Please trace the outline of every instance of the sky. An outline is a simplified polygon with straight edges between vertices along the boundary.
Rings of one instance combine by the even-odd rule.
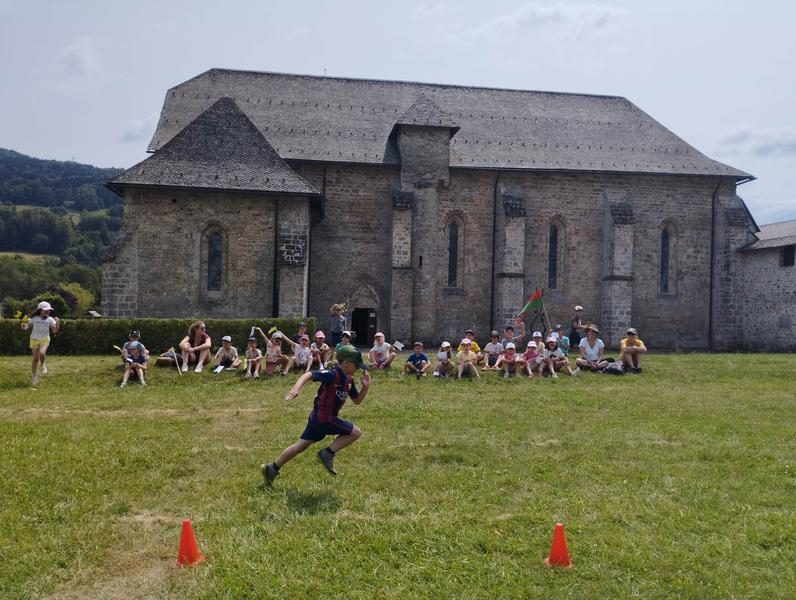
[[[796,34],[796,2],[767,0],[614,0],[605,2],[496,0],[309,1],[109,0],[0,0],[0,145],[32,156],[127,168],[145,157],[167,89],[214,67],[221,68],[623,96],[709,157],[750,173],[758,178],[737,188],[759,225],[796,218]]]

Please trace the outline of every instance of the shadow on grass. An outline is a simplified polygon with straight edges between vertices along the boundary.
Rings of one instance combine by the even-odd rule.
[[[293,512],[299,514],[317,514],[338,511],[341,504],[337,496],[327,491],[317,492],[307,492],[295,490],[288,490],[286,493],[288,508]]]

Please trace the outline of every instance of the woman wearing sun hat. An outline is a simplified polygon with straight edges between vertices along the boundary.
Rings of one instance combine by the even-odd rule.
[[[608,363],[603,356],[605,347],[603,341],[598,338],[599,330],[596,325],[591,324],[585,327],[586,337],[582,339],[579,344],[580,357],[576,359],[576,364],[578,368],[586,368],[592,371],[600,371],[606,367]]]
[[[41,367],[41,374],[47,374],[47,368],[45,363],[46,359],[46,354],[50,341],[50,332],[54,334],[58,332],[60,325],[59,318],[50,316],[53,307],[46,301],[40,302],[28,321],[22,323],[22,328],[25,329],[31,328],[31,332],[29,346],[32,353],[32,364],[31,368],[32,376],[32,385],[37,385],[38,380],[39,364]]]

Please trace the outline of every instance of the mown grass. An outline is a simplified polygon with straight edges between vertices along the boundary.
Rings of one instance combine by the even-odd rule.
[[[377,373],[364,405],[347,404],[342,413],[365,431],[362,439],[337,457],[338,478],[328,476],[310,451],[285,466],[273,489],[263,489],[259,468],[301,433],[314,395],[314,385],[291,403],[282,398],[296,376],[256,382],[234,377],[153,369],[147,387],[114,388],[120,377],[115,358],[50,356],[50,375],[34,390],[30,388],[27,358],[0,358],[0,597],[205,598],[275,597],[426,598],[793,598],[796,575],[796,368],[788,355],[651,355],[642,376],[585,375],[578,379],[504,381],[491,373],[481,382],[405,378],[396,373]],[[174,569],[182,518],[191,518],[206,562],[195,568]],[[564,522],[574,569],[549,569],[543,566],[556,520]]]

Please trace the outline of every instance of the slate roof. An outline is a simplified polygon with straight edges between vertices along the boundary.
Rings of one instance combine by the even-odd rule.
[[[397,122],[413,116],[412,105],[423,115],[424,97],[461,128],[451,140],[450,163],[452,167],[499,169],[597,171],[709,175],[748,178],[749,174],[706,157],[627,100],[619,97],[469,87],[407,82],[354,79],[217,69],[212,69],[169,90],[149,151],[157,151],[219,97],[231,96],[283,159],[378,164],[400,164],[400,157],[390,135]]]
[[[109,181],[107,186],[118,192],[127,185],[139,185],[232,190],[309,195],[319,195],[318,191],[290,168],[231,98],[221,96],[151,156]]]
[[[455,132],[460,129],[451,116],[445,112],[424,94],[421,93],[415,103],[396,121],[396,125],[410,125],[449,128]]]
[[[796,220],[782,222],[764,225],[759,226],[760,230],[756,235],[758,239],[747,247],[746,250],[756,250],[770,248],[774,248],[796,244]]]

